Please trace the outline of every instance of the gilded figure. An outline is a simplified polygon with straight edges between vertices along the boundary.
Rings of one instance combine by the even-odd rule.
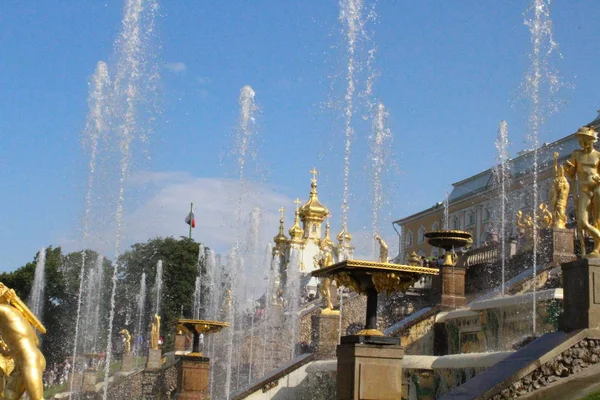
[[[43,384],[42,375],[45,368],[46,361],[38,347],[39,341],[34,327],[44,334],[46,331],[42,324],[16,294],[13,290],[0,283],[0,398],[4,398],[7,392],[11,396],[6,398],[19,399],[26,392],[30,400],[43,400]]]
[[[565,174],[564,166],[558,164],[558,159],[559,153],[555,152],[554,155],[554,177],[549,196],[553,220],[553,227],[562,229],[566,229],[566,220],[567,222],[566,210],[570,186],[569,182]]]
[[[123,337],[124,342],[123,343],[123,353],[126,354],[130,354],[131,350],[131,336],[128,330],[124,329],[120,331],[120,333]]]
[[[538,225],[542,227],[543,228],[549,228],[554,225],[553,224],[553,214],[545,203],[541,203],[539,206],[539,217],[542,223]]]
[[[599,173],[600,161],[600,153],[593,147],[597,139],[597,134],[592,127],[584,126],[577,131],[576,133],[581,149],[574,150],[570,159],[564,165],[564,173],[574,181],[576,182],[575,205],[577,224],[580,240],[583,240],[583,232],[588,234],[594,239],[594,248],[588,256],[593,257],[600,257],[600,230],[598,229],[600,212],[600,177]],[[585,246],[582,246],[582,251],[585,256]]]
[[[160,349],[159,348],[160,326],[160,316],[157,314],[155,314],[154,317],[152,324],[151,331],[151,349],[156,350]]]
[[[330,277],[323,277],[320,282],[318,290],[322,300],[323,313],[332,312],[334,307],[332,302],[331,289],[331,285],[332,281]],[[325,268],[329,266],[334,264],[332,255],[330,251],[321,252],[320,256],[315,256],[314,260],[315,264],[319,268]]]
[[[388,263],[389,261],[388,251],[388,247],[385,241],[377,234],[376,233],[375,238],[379,244],[380,249],[379,250],[379,261],[383,263]]]

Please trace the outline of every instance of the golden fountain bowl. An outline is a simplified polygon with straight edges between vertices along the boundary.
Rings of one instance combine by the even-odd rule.
[[[224,328],[230,326],[230,324],[226,322],[214,321],[210,320],[206,320],[186,319],[182,318],[177,320],[177,331],[181,330],[188,333],[209,334],[218,332]]]
[[[389,293],[397,291],[404,291],[423,275],[438,275],[440,271],[436,268],[432,268],[371,261],[357,260],[346,260],[330,266],[310,272],[314,277],[323,277],[327,276],[336,281],[341,286],[345,286],[358,293],[367,294],[368,290],[374,288],[378,293],[385,292]]]
[[[428,240],[429,244],[435,247],[441,248],[447,251],[464,247],[473,243],[472,237],[469,232],[457,230],[441,230],[437,231],[433,231],[425,233],[425,236]]]

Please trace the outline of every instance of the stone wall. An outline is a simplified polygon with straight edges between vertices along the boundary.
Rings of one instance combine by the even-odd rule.
[[[578,373],[591,365],[597,364],[600,360],[600,339],[584,339],[561,353],[549,361],[541,365],[537,368],[492,397],[493,400],[511,399],[517,398],[542,388],[552,383]]]
[[[107,400],[168,400],[175,391],[177,384],[177,363],[173,363],[161,369],[153,371],[147,370],[141,370],[125,375],[118,374],[114,376],[109,384],[107,396]],[[101,400],[103,397],[103,389],[98,390],[100,391],[88,393],[77,393],[72,395],[72,400]],[[64,395],[60,393],[58,396]]]

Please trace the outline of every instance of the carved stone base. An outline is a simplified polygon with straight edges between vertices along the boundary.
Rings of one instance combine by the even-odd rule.
[[[567,331],[589,328],[600,328],[600,259],[596,258],[582,259],[561,265],[562,271],[564,296],[563,301],[563,313],[560,318],[560,329]]]
[[[159,349],[150,349],[149,351],[146,369],[160,369],[162,366],[162,357],[161,350]]]
[[[96,390],[97,377],[98,371],[89,369],[83,372],[82,392],[95,392]]]
[[[356,343],[340,344],[337,348],[337,386],[338,400],[379,399],[400,399],[402,395],[402,360],[404,356],[404,350],[401,346],[389,345],[373,345]]]
[[[568,229],[552,228],[550,229],[543,229],[540,234],[541,238],[542,260],[540,260],[542,264],[550,266],[558,266],[564,263],[576,260],[574,242],[574,229]]]
[[[132,371],[133,369],[133,356],[130,352],[130,354],[123,354],[122,360],[121,371],[126,372]]]
[[[210,384],[209,380],[210,374],[210,367],[209,358],[205,357],[187,356],[183,356],[178,366],[177,395],[174,397],[179,400],[206,400],[210,399]]]
[[[445,265],[441,267],[442,281],[442,287],[441,306],[449,308],[456,308],[463,307],[467,305],[465,294],[465,268]]]
[[[187,350],[186,345],[186,336],[184,335],[179,335],[179,334],[175,336],[174,347],[174,351],[185,351]]]
[[[329,314],[319,313],[311,317],[312,321],[312,325],[313,343],[315,350],[316,357],[320,359],[331,359],[335,358],[336,352],[336,347],[339,343],[339,324],[340,318],[339,314]]]

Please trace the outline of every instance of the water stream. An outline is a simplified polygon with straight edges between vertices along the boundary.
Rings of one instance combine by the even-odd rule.
[[[28,301],[28,306],[33,313],[43,324],[44,291],[45,293],[45,275],[46,253],[46,248],[41,248],[38,254],[34,275],[34,279],[30,294]]]
[[[498,154],[497,160],[499,163],[496,176],[499,189],[500,211],[498,220],[500,226],[495,228],[499,231],[499,238],[501,249],[501,292],[503,297],[505,293],[505,285],[506,249],[506,220],[507,190],[509,183],[509,160],[508,147],[509,143],[508,136],[508,126],[506,121],[501,121],[499,126],[497,138],[495,144]]]

